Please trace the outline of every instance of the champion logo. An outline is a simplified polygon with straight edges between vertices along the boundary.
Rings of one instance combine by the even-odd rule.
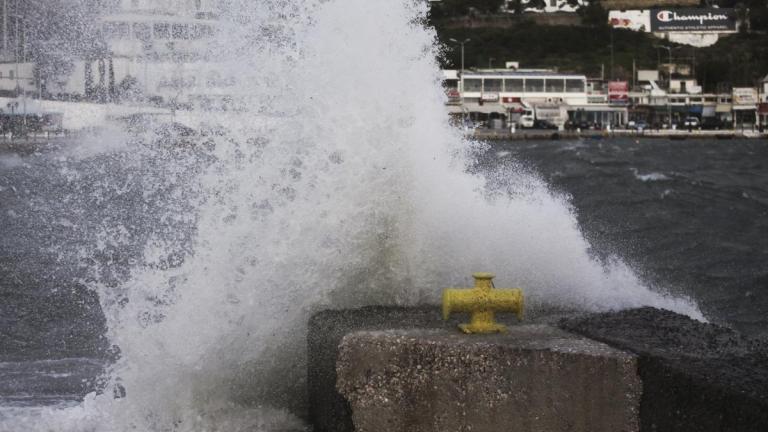
[[[703,25],[705,21],[712,21],[727,20],[729,16],[722,14],[711,14],[713,13],[701,14],[679,15],[676,12],[667,10],[661,10],[656,15],[657,20],[664,23],[679,21],[697,21]]]
[[[672,12],[670,11],[659,11],[657,14],[657,19],[662,22],[668,22],[672,21]]]

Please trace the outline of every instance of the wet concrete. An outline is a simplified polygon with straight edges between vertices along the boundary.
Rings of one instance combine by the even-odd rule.
[[[638,370],[643,382],[643,393],[641,401],[641,431],[686,431],[709,432],[768,431],[768,344],[762,340],[750,339],[730,329],[712,324],[702,323],[672,312],[653,308],[641,308],[630,310],[565,319],[559,324],[562,328],[634,353],[638,355]]]
[[[411,308],[373,306],[356,309],[321,311],[312,316],[308,325],[308,375],[307,380],[309,404],[309,420],[314,426],[316,432],[349,432],[354,430],[351,418],[351,409],[348,402],[336,389],[336,364],[339,352],[338,348],[344,336],[355,331],[372,330],[417,329],[441,329],[456,331],[458,323],[466,321],[467,316],[455,315],[448,321],[443,321],[440,308],[436,306],[415,307]],[[561,318],[571,314],[560,310],[528,308],[525,323],[555,323]],[[512,314],[499,314],[496,320],[508,325],[520,325]]]
[[[640,431],[672,431],[768,431],[768,344],[764,341],[748,338],[728,328],[698,322],[671,312],[650,308],[641,308],[619,312],[592,315],[546,310],[527,310],[525,323],[555,323],[563,329],[637,355],[638,373],[644,385],[640,403]],[[349,432],[353,430],[350,404],[336,389],[337,378],[336,369],[340,344],[344,336],[357,331],[407,329],[441,329],[453,332],[465,316],[443,323],[438,307],[408,308],[386,307],[370,307],[360,309],[337,311],[324,311],[314,315],[310,321],[308,338],[309,360],[308,380],[311,421],[317,431]],[[501,320],[510,325],[520,325],[514,318],[501,315]]]
[[[337,388],[350,403],[353,423],[357,432],[407,431],[412,432],[490,432],[506,430],[522,430],[530,432],[606,432],[637,431],[641,388],[635,356],[600,343],[545,325],[512,325],[506,334],[466,335],[455,330],[421,329],[354,332],[343,338],[337,363]]]

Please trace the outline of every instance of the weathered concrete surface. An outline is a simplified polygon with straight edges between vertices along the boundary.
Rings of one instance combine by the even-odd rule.
[[[751,340],[730,329],[710,324],[702,323],[672,312],[651,308],[640,308],[631,310],[566,319],[559,324],[562,328],[637,354],[639,371],[643,381],[643,393],[641,403],[641,431],[688,431],[705,432],[768,431],[768,347],[765,341]]]
[[[595,432],[637,431],[639,427],[639,406],[641,387],[635,356],[600,343],[545,325],[516,325],[505,334],[468,336],[453,330],[396,330],[355,332],[344,337],[339,349],[337,388],[350,402],[355,430],[361,432],[385,431],[434,432],[462,431]]]
[[[456,321],[447,323],[442,320],[440,310],[436,307],[409,308],[389,307],[366,307],[358,309],[338,310],[326,310],[313,315],[309,321],[308,338],[308,373],[307,382],[309,397],[309,419],[317,432],[350,432],[354,430],[351,418],[351,410],[347,400],[336,391],[336,364],[338,356],[338,347],[343,337],[349,333],[360,330],[422,328],[446,328],[457,325]]]
[[[420,329],[443,329],[455,331],[458,323],[466,321],[467,316],[455,315],[447,322],[442,320],[440,308],[436,306],[414,307],[388,307],[374,306],[355,309],[321,311],[312,316],[308,325],[308,374],[307,381],[309,404],[309,419],[316,432],[349,432],[354,430],[349,403],[336,389],[336,364],[338,356],[338,347],[344,335],[361,330]],[[544,311],[531,306],[526,309],[526,323],[556,323],[561,317],[568,316],[566,312],[548,309]],[[518,320],[511,314],[498,314],[497,321],[514,326]]]

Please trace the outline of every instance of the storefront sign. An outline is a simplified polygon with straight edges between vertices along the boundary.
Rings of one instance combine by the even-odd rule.
[[[736,30],[737,17],[734,9],[716,8],[703,8],[697,9],[686,8],[682,9],[655,9],[651,10],[651,31],[656,32],[714,32],[718,33],[735,32]]]
[[[733,88],[732,95],[732,99],[734,107],[739,106],[749,106],[754,108],[758,102],[757,88],[746,88]]]
[[[629,89],[628,82],[624,81],[613,81],[608,83],[608,100],[610,104],[621,105],[628,104],[628,97]]]

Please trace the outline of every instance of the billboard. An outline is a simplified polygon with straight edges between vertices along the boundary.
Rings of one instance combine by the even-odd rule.
[[[688,8],[682,9],[651,9],[651,32],[714,32],[719,33],[736,32],[737,17],[734,9],[716,8],[700,8],[698,9]]]
[[[732,88],[732,102],[735,108],[738,106],[745,106],[754,107],[759,103],[758,97],[758,93],[756,88]]]
[[[629,86],[627,81],[613,81],[608,83],[608,100],[609,104],[623,105],[628,103]]]
[[[611,10],[608,15],[609,23],[612,27],[626,29],[635,31],[650,32],[650,14],[648,10]]]

